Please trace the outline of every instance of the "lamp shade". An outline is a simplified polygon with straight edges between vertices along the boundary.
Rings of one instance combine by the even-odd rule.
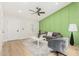
[[[69,31],[71,32],[78,31],[77,29],[77,25],[75,24],[69,24],[68,32]]]

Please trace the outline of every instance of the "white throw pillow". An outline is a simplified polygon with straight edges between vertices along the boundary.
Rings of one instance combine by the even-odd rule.
[[[54,32],[49,32],[48,31],[47,36],[52,36],[52,33]]]

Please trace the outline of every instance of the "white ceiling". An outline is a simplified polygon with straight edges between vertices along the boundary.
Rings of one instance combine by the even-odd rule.
[[[32,19],[36,19],[40,20],[55,12],[65,6],[71,3],[69,2],[3,2],[5,3],[0,3],[0,16],[7,17],[11,17],[21,19],[29,19],[27,20]],[[29,11],[29,9],[36,10],[35,8],[38,7],[42,8],[42,11],[45,11],[45,14],[43,14],[40,16],[39,16],[36,14],[30,14],[33,12]]]

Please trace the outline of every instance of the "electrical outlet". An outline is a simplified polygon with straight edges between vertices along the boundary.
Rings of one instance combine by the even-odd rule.
[[[16,31],[19,32],[19,30]]]

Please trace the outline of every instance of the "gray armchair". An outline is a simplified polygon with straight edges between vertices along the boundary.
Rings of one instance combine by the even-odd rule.
[[[65,56],[67,55],[65,54],[64,53],[68,46],[68,39],[66,40],[62,38],[56,38],[58,39],[49,40],[48,43],[48,47],[52,49],[51,52],[52,52],[56,53],[57,57],[60,53],[61,54]]]
[[[60,53],[61,54],[65,56],[67,55],[65,54],[64,53],[67,48],[69,44],[69,39],[68,38],[64,39],[62,34],[58,32],[47,32],[41,33],[40,31],[40,36],[43,35],[44,39],[45,37],[48,42],[48,47],[52,49],[51,53],[52,52],[53,52],[57,54],[57,57]]]

